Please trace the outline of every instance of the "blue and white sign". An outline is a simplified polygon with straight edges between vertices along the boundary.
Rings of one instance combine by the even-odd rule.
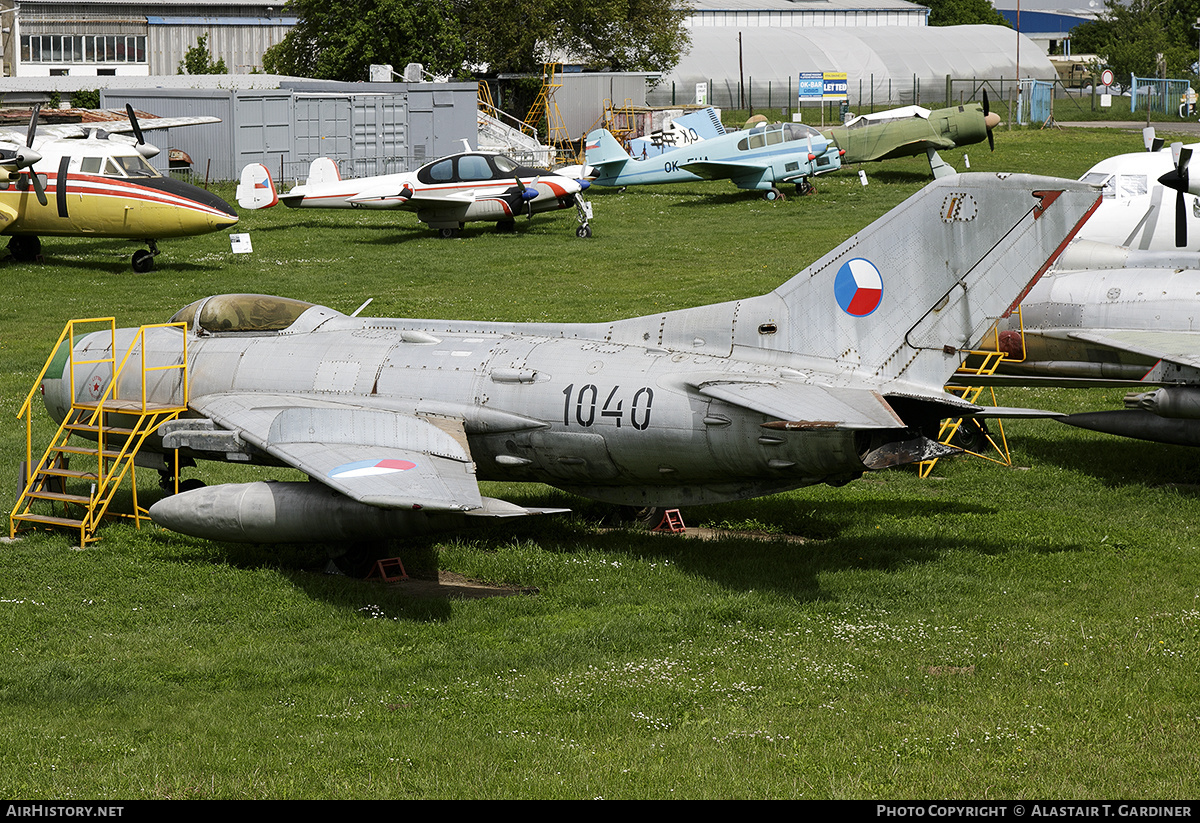
[[[848,81],[846,72],[824,71],[826,72],[803,72],[799,73],[798,97],[799,101],[823,101],[848,99]]]
[[[824,72],[801,72],[799,76],[798,96],[801,101],[819,101],[823,99],[824,89]]]

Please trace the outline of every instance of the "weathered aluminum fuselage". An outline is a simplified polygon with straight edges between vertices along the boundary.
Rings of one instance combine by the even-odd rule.
[[[830,427],[795,430],[764,428],[771,417],[700,394],[694,388],[700,381],[803,381],[780,353],[760,353],[776,363],[604,341],[587,336],[590,326],[572,329],[476,323],[414,325],[414,321],[348,318],[317,306],[283,333],[188,334],[188,374],[190,398],[227,393],[259,393],[269,405],[281,394],[295,394],[402,413],[462,420],[479,479],[542,482],[606,501],[629,504],[691,504],[748,497],[820,482],[845,482],[866,470],[860,455],[881,440]],[[147,367],[181,362],[184,333],[174,328],[148,328],[145,333],[144,356]],[[175,404],[184,401],[182,371],[148,372],[146,401]],[[84,401],[100,397],[109,381],[105,366],[75,367],[73,394]],[[69,403],[66,371],[56,371],[43,383],[46,403],[53,416],[61,420]],[[79,339],[75,358],[92,361],[110,345],[107,332]],[[119,381],[117,397],[140,397],[142,372],[130,366]],[[267,455],[250,450],[227,459],[273,462]],[[123,353],[136,330],[118,330],[116,348]],[[195,458],[222,459],[222,454],[192,452]],[[144,352],[137,348],[131,360],[138,363]]]

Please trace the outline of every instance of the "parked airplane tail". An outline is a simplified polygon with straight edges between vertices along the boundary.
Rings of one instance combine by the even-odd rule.
[[[279,202],[277,191],[267,168],[261,163],[249,164],[243,168],[236,191],[236,199],[239,206],[248,209],[259,209],[271,207]]]
[[[587,165],[594,167],[603,176],[611,176],[617,174],[623,165],[632,159],[625,151],[617,139],[606,128],[600,128],[589,133],[586,138],[585,147],[585,157]]]
[[[892,381],[941,388],[964,358],[964,352],[979,345],[996,321],[1012,312],[1039,277],[1047,270],[1100,202],[1100,191],[1085,183],[1029,175],[963,174],[938,179],[767,296],[741,302],[737,310],[734,344],[783,349],[819,358],[821,368],[844,371],[849,382],[858,377],[878,384]]]
[[[337,182],[341,180],[340,172],[335,161],[327,157],[318,157],[311,162],[308,176],[305,185],[311,186],[315,184],[325,184]]]

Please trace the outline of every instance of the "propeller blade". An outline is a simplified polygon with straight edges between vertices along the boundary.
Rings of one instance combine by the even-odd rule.
[[[35,138],[40,110],[40,103],[33,107],[31,114],[30,123],[27,132],[26,147],[31,149]]]
[[[1159,177],[1158,182],[1165,187],[1173,189],[1177,192],[1176,201],[1175,232],[1176,246],[1184,248],[1187,244],[1187,223],[1186,204],[1184,196],[1189,187],[1189,176],[1188,167],[1192,153],[1191,149],[1183,147],[1181,143],[1172,143],[1172,154],[1175,168]]]
[[[1175,235],[1175,241],[1176,247],[1181,248],[1186,247],[1187,243],[1187,220],[1185,198],[1182,190],[1178,190],[1176,198]]]
[[[37,173],[31,170],[30,172],[31,180],[36,195],[39,202],[43,207],[49,205],[42,180],[42,179]]]
[[[139,154],[148,159],[157,155],[160,151],[157,147],[145,142],[143,134],[131,104],[126,103],[126,112],[132,128],[136,141],[135,147]]]
[[[130,103],[126,103],[126,109],[127,115],[134,133],[136,140],[138,144],[144,144],[144,138],[132,106]]]
[[[990,151],[994,151],[995,146],[993,129],[1000,124],[1000,119],[999,115],[993,114],[990,109],[990,101],[986,89],[984,89],[982,109],[984,118],[984,122]]]

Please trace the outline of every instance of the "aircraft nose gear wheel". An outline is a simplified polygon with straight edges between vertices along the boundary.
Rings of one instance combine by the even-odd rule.
[[[577,210],[577,218],[580,224],[576,232],[576,236],[581,239],[592,237],[592,232],[589,222],[593,215],[593,211],[592,204],[584,199],[581,194],[575,194],[575,203]]]
[[[146,273],[152,271],[155,266],[154,258],[159,253],[155,243],[148,240],[149,250],[139,250],[132,255],[132,268],[137,273]]]
[[[455,228],[442,228],[438,230],[440,238],[447,239],[457,237],[459,234],[459,229]]]
[[[772,188],[764,192],[764,199],[768,201],[782,200],[786,199],[785,195],[778,188],[772,187]]]

